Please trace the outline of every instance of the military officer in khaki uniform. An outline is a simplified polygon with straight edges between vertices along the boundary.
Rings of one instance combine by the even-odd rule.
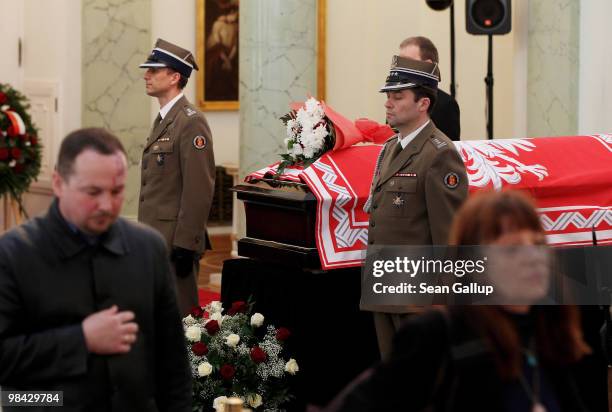
[[[366,207],[370,214],[368,240],[369,245],[447,245],[448,232],[455,212],[466,198],[468,185],[465,167],[452,141],[438,129],[430,118],[435,102],[440,72],[436,63],[394,56],[386,85],[379,90],[387,94],[385,106],[387,123],[400,132],[386,142],[377,161],[370,194]],[[406,313],[414,312],[416,308],[404,307],[361,307],[373,311],[381,354],[384,358],[390,351],[392,337]]]
[[[160,110],[144,148],[141,170],[141,187],[139,203],[138,220],[150,225],[159,231],[166,239],[174,271],[180,311],[185,316],[198,302],[197,279],[200,256],[208,246],[206,226],[213,196],[215,169],[211,132],[204,115],[186,99],[182,92],[193,69],[198,70],[193,55],[188,51],[159,38],[147,61],[139,66],[146,69],[144,76],[147,94],[158,99]]]

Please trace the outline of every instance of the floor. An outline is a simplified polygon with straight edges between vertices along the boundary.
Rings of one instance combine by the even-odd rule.
[[[206,252],[200,263],[200,272],[198,282],[199,288],[220,293],[221,285],[221,271],[224,260],[231,258],[231,233],[221,233],[215,234],[213,230],[210,236],[213,249]]]

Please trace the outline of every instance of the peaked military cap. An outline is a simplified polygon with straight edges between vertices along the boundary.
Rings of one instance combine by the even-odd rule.
[[[380,90],[380,92],[396,91],[420,86],[424,86],[436,89],[440,80],[440,74],[438,64],[430,62],[416,60],[395,55],[392,60],[390,71],[385,84]]]
[[[151,53],[148,57],[147,61],[138,67],[143,68],[168,67],[175,70],[189,79],[192,69],[199,70],[194,58],[193,54],[189,51],[173,44],[162,39],[158,39]]]

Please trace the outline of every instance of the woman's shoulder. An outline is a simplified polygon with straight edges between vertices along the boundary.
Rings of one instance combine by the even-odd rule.
[[[450,339],[451,314],[442,309],[431,309],[420,314],[412,316],[405,321],[394,337],[393,346],[393,357],[400,357],[409,356],[426,352],[434,352],[440,354],[448,350]]]

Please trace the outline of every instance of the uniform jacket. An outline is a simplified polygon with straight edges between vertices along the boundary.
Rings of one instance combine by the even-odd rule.
[[[430,122],[395,158],[391,159],[392,147],[397,144],[397,137],[393,137],[386,144],[385,152],[380,160],[380,171],[373,177],[368,240],[368,244],[409,245],[447,245],[450,226],[455,213],[467,196],[468,183],[464,164],[453,143]],[[457,182],[452,181],[456,176]]]
[[[369,202],[369,216],[368,245],[447,245],[450,227],[455,213],[467,196],[468,190],[468,182],[464,164],[453,143],[430,122],[396,157],[392,159],[393,147],[398,143],[397,136],[388,140],[377,163],[377,170],[374,175]],[[376,306],[362,305],[361,309],[392,313],[414,312],[414,308],[390,306]]]
[[[60,390],[64,392],[64,408],[56,409],[69,412],[126,411],[191,411],[191,372],[187,357],[183,332],[169,271],[165,245],[160,236],[148,227],[118,219],[102,237],[98,245],[91,246],[61,218],[56,200],[45,216],[36,218],[0,237],[0,386],[5,390]],[[129,354],[105,356],[88,353],[85,343],[81,323],[88,315],[116,304],[120,310],[132,310],[139,327],[137,338]],[[25,408],[32,412],[43,409]],[[13,410],[5,407],[4,412]]]
[[[138,220],[156,228],[165,239],[169,249],[175,246],[201,253],[206,248],[206,225],[212,202],[215,176],[215,167],[211,133],[207,122],[202,113],[183,96],[173,106],[161,123],[155,125],[144,147],[141,170],[141,189],[139,203]]]
[[[458,104],[454,98],[442,90],[438,89],[437,98],[431,117],[432,120],[438,129],[450,139],[454,141],[460,141],[460,112]]]

